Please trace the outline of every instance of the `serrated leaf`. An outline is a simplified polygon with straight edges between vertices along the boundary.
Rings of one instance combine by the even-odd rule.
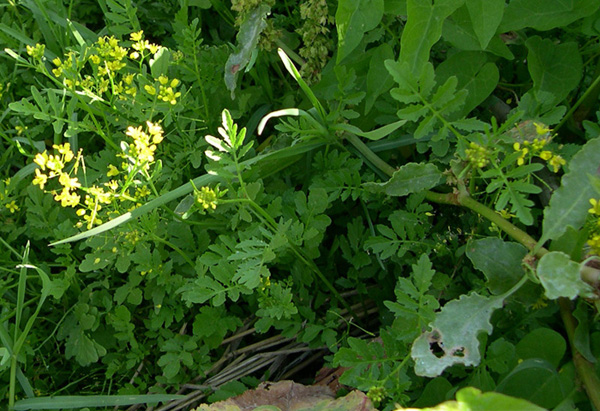
[[[477,366],[480,361],[479,343],[477,336],[483,332],[491,334],[493,328],[489,320],[493,312],[503,306],[504,296],[485,298],[473,292],[469,295],[463,295],[459,299],[448,302],[436,316],[435,320],[430,325],[431,331],[425,332],[414,341],[411,352],[411,356],[415,362],[415,374],[432,378],[438,376],[447,368],[455,364],[462,364],[466,366]],[[432,350],[432,345],[436,345],[444,352],[439,358]]]
[[[583,65],[581,56],[579,52],[579,46],[573,42],[564,42],[557,44],[549,39],[543,39],[538,36],[533,36],[528,39],[525,44],[528,49],[527,63],[529,72],[534,83],[533,91],[537,94],[540,92],[549,93],[553,99],[548,105],[554,105],[564,100],[570,92],[578,86],[583,70]]]
[[[526,27],[531,27],[537,30],[542,31],[548,30],[559,27],[563,27],[583,17],[591,15],[600,8],[600,3],[596,0],[572,0],[568,1],[560,0],[511,0],[505,8],[503,19],[499,29],[502,33],[510,31],[520,30]]]
[[[387,182],[381,183],[365,183],[364,187],[369,191],[377,193],[384,193],[391,196],[405,196],[409,194],[431,189],[439,184],[442,178],[442,174],[435,165],[428,163],[408,163],[395,171],[391,178]]]
[[[569,171],[562,177],[560,187],[553,193],[548,206],[544,209],[543,233],[539,242],[540,246],[548,240],[560,237],[566,231],[567,225],[577,229],[582,227],[587,217],[590,206],[589,199],[595,198],[597,194],[589,179],[590,176],[598,176],[600,172],[598,165],[600,164],[600,137],[586,143],[569,163]]]
[[[573,299],[580,295],[585,296],[589,295],[592,291],[591,286],[582,280],[580,274],[580,264],[572,261],[568,255],[562,252],[555,251],[545,254],[538,263],[536,271],[538,277],[545,290],[546,297],[550,299],[555,299],[562,297]]]
[[[443,0],[435,2],[415,0],[407,0],[407,22],[402,33],[399,62],[408,63],[408,68],[411,73],[419,73],[424,67],[429,60],[429,56],[431,48],[441,37],[443,24],[445,19],[464,3],[464,0]]]
[[[366,32],[375,28],[381,20],[384,10],[384,0],[339,0],[338,7],[335,16],[338,38],[338,46],[337,63],[339,63],[353,51],[358,45]]]
[[[524,273],[521,262],[527,252],[526,248],[517,243],[506,242],[498,238],[489,237],[469,242],[466,251],[466,255],[471,261],[474,267],[484,273],[487,280],[487,286],[492,294],[497,295],[506,292],[518,282],[523,277]]]

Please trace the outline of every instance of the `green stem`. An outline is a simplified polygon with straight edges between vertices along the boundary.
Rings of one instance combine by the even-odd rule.
[[[598,75],[594,81],[586,91],[577,102],[576,102],[562,119],[558,125],[553,130],[559,130],[571,117],[576,111],[582,103],[587,102],[590,98],[594,96],[594,93],[597,96],[600,91],[600,75]],[[594,101],[598,99],[595,97]]]
[[[172,249],[182,256],[185,261],[193,268],[196,267],[194,263],[180,248],[168,241],[163,239],[151,232],[150,235],[152,239],[156,241],[164,244]]]
[[[560,313],[563,320],[572,351],[573,361],[584,388],[591,402],[596,410],[600,410],[600,379],[595,370],[595,366],[584,358],[576,349],[574,343],[574,337],[576,326],[576,319],[572,316],[571,301],[565,298],[560,298],[558,301],[560,309]]]
[[[396,170],[383,160],[376,154],[365,145],[356,135],[349,133],[345,133],[344,136],[363,156],[377,167],[386,174],[391,177]]]

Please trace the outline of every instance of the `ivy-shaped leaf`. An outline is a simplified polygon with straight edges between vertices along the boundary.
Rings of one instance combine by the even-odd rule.
[[[543,31],[565,26],[583,17],[591,15],[600,8],[600,4],[595,0],[573,0],[569,1],[559,0],[511,0],[505,8],[503,20],[500,26],[499,31],[503,33],[522,29],[526,27],[531,27],[539,31]]]
[[[502,19],[505,6],[505,0],[466,0],[466,6],[468,10],[474,30],[476,34],[482,49],[486,49],[491,39],[495,34]]]

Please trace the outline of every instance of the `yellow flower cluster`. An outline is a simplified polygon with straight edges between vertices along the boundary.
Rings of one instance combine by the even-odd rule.
[[[76,174],[81,157],[81,149],[76,157],[69,143],[58,145],[53,145],[56,154],[50,154],[46,151],[37,154],[34,159],[34,163],[40,167],[35,170],[33,184],[39,186],[43,191],[51,179],[56,179],[60,185],[61,189],[46,191],[53,194],[55,200],[61,203],[61,207],[79,207],[75,213],[83,220],[77,223],[76,227],[81,227],[85,224],[89,230],[95,225],[102,224],[104,216],[120,212],[115,210],[102,211],[106,205],[116,204],[114,200],[134,202],[133,208],[139,206],[143,200],[151,194],[150,189],[142,183],[136,180],[132,184],[121,182],[112,178],[121,174],[120,170],[112,164],[108,165],[107,177],[111,180],[98,185],[83,188],[77,177],[72,177],[71,174]],[[126,171],[125,178],[131,178],[130,172],[146,171],[154,160],[154,153],[159,143],[163,140],[163,131],[161,126],[147,121],[147,131],[143,131],[141,127],[129,127],[126,133],[133,141],[129,143],[122,143],[123,152],[119,156],[129,161],[123,163],[122,168]],[[5,205],[12,212],[19,210],[15,202]],[[71,162],[75,162],[70,172],[65,171]],[[83,202],[78,190],[85,192]]]
[[[490,150],[474,142],[470,142],[469,147],[465,152],[469,161],[474,167],[479,168],[483,168],[489,164],[491,152]]]
[[[76,207],[80,201],[80,197],[77,193],[77,190],[81,185],[76,177],[72,178],[65,170],[66,165],[75,158],[69,143],[65,143],[60,145],[53,145],[53,148],[59,153],[54,155],[47,152],[39,153],[35,156],[34,161],[39,167],[35,171],[35,177],[33,180],[33,184],[38,186],[43,190],[49,179],[57,178],[62,188],[60,192],[54,190],[52,193],[56,201],[60,202],[62,207]],[[76,173],[77,165],[77,160],[73,169]]]
[[[45,45],[39,43],[34,46],[27,45],[26,48],[27,54],[32,57],[36,60],[41,60],[44,56],[45,49]]]
[[[64,55],[62,59],[57,57],[53,61],[55,68],[51,71],[56,77],[62,80],[64,85],[70,88],[78,88],[99,96],[109,92],[111,96],[118,96],[119,99],[124,100],[128,98],[127,96],[136,97],[138,89],[135,83],[136,74],[126,69],[128,58],[139,62],[135,64],[139,66],[146,57],[156,54],[160,50],[161,46],[149,42],[143,38],[143,31],[131,33],[130,38],[133,42],[130,48],[121,46],[119,40],[113,36],[102,36],[93,45],[89,47],[80,55],[72,51]],[[159,98],[172,104],[176,103],[181,94],[173,90],[179,85],[179,80],[173,79],[169,84],[161,82],[158,89]],[[43,54],[43,45],[27,48],[30,55]],[[81,73],[88,61],[93,71],[93,75]]]
[[[520,166],[524,164],[533,157],[536,156],[547,162],[548,165],[552,168],[555,173],[559,171],[560,167],[566,164],[566,161],[559,155],[557,155],[548,150],[544,150],[545,146],[550,142],[551,138],[549,135],[550,129],[538,123],[534,123],[536,128],[536,132],[540,138],[534,138],[533,141],[525,140],[522,144],[516,141],[513,145],[514,151],[520,153],[516,163]]]
[[[122,170],[131,170],[131,167],[147,170],[154,159],[154,154],[158,144],[164,139],[162,127],[158,124],[147,121],[147,132],[143,131],[141,126],[137,127],[128,127],[126,135],[133,140],[131,143],[124,143],[125,151],[118,156],[129,160],[129,163],[126,162],[122,164]],[[113,176],[117,169],[110,169],[109,171]]]
[[[199,189],[195,191],[195,199],[202,209],[203,210],[216,209],[218,198],[218,193],[214,189],[204,186]]]
[[[600,201],[596,199],[590,199],[591,208],[587,211],[593,216],[592,220],[589,237],[587,243],[590,247],[593,253],[600,256]]]
[[[16,200],[10,198],[10,178],[0,181],[0,203],[3,204],[3,208],[7,209],[11,214],[16,212],[20,210],[20,207],[17,205]]]
[[[178,79],[174,79],[170,80],[167,76],[161,75],[158,79],[158,99],[171,104],[174,105],[177,103],[177,99],[181,96],[181,92],[176,92],[175,89],[179,86],[180,82]],[[150,85],[146,85],[144,88],[148,94],[152,95],[156,95],[157,91],[156,86]]]
[[[143,31],[139,31],[130,34],[130,40],[134,41],[131,47],[134,51],[129,54],[131,59],[136,60],[141,57],[143,58],[145,50],[147,50],[153,55],[157,53],[160,48],[158,45],[150,43],[146,40],[143,39]]]

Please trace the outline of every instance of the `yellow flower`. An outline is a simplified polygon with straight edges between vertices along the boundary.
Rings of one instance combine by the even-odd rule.
[[[38,153],[34,158],[34,163],[38,164],[42,170],[45,170],[49,157],[46,151],[42,152],[44,153]]]
[[[566,164],[566,161],[559,155],[555,155],[549,160],[548,164],[552,166],[555,173],[559,170],[561,166]]]
[[[77,178],[70,178],[70,176],[66,173],[61,173],[59,177],[59,182],[64,188],[68,188],[69,189],[81,187],[81,184],[79,183]]]
[[[19,208],[14,200],[4,206],[12,213],[14,213],[19,210]]]
[[[143,36],[143,30],[142,30],[138,32],[134,32],[130,34],[130,40],[135,41],[137,41],[136,42],[141,40]]]
[[[68,142],[61,145],[53,145],[54,150],[55,149],[59,151],[58,152],[64,156],[64,160],[65,162],[69,162],[74,158],[74,154],[71,150],[70,143],[68,143]]]
[[[534,124],[536,128],[536,133],[539,135],[543,135],[552,131],[550,129],[546,126],[540,123],[534,123]]]
[[[110,164],[108,165],[108,169],[107,176],[109,177],[116,176],[120,173],[119,171],[114,165]]]
[[[588,210],[589,214],[600,215],[600,203],[598,200],[594,199],[590,199],[589,201],[592,206],[593,207]]]
[[[80,200],[80,196],[70,192],[69,188],[63,188],[60,194],[55,195],[54,199],[61,202],[61,207],[75,207],[79,204]]]
[[[154,86],[149,85],[145,85],[144,88],[147,93],[151,95],[155,95],[156,94],[156,90]]]
[[[550,160],[552,157],[552,152],[548,151],[542,151],[539,155],[540,158],[546,161]]]
[[[36,177],[34,178],[32,183],[35,185],[39,185],[40,189],[44,189],[45,184],[46,184],[48,179],[47,175],[44,174],[40,172],[40,169],[35,169],[35,171]]]

